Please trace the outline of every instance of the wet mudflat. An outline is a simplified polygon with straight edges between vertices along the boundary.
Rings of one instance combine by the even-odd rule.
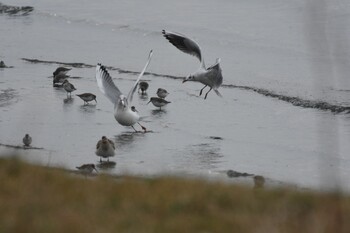
[[[95,154],[96,143],[104,135],[113,140],[117,147],[115,157],[110,159],[116,165],[104,167],[103,171],[114,174],[129,173],[143,176],[169,174],[192,176],[230,180],[227,174],[229,170],[266,177],[268,181],[290,183],[303,187],[329,187],[337,184],[345,189],[350,189],[350,184],[347,178],[350,172],[350,146],[349,87],[345,79],[339,76],[336,83],[321,75],[319,80],[312,80],[312,72],[305,68],[304,63],[325,69],[327,63],[321,50],[319,56],[307,54],[299,50],[297,46],[308,47],[303,43],[282,33],[277,33],[282,38],[266,38],[271,28],[282,26],[275,20],[266,18],[266,31],[260,31],[261,35],[250,37],[248,25],[233,25],[225,30],[217,28],[202,30],[201,26],[206,17],[198,13],[195,20],[187,28],[178,22],[166,21],[160,25],[157,13],[151,22],[140,23],[141,15],[129,20],[127,26],[117,25],[108,10],[113,3],[105,3],[106,16],[94,15],[93,3],[89,4],[74,17],[69,10],[77,6],[72,2],[69,8],[38,1],[33,5],[34,9],[29,14],[16,16],[1,14],[3,42],[0,59],[13,68],[0,68],[0,144],[21,147],[24,134],[29,133],[33,139],[32,146],[42,150],[29,150],[0,146],[1,154],[18,153],[26,160],[50,166],[61,166],[71,169],[85,163],[99,164],[99,158]],[[113,106],[98,89],[95,79],[95,65],[100,62],[108,67],[114,81],[122,92],[127,94],[143,65],[150,49],[154,49],[154,57],[148,70],[143,79],[149,83],[148,95],[135,94],[134,104],[142,117],[142,123],[151,133],[136,133],[130,128],[120,126],[113,117]],[[220,89],[223,99],[210,92],[206,101],[198,95],[202,85],[195,83],[182,83],[182,79],[198,67],[196,59],[178,51],[161,36],[161,31],[164,27],[192,35],[204,48],[206,60],[209,66],[217,57],[221,57],[225,85]],[[70,81],[77,89],[69,99],[63,89],[52,85],[52,72],[59,66],[70,67]],[[147,103],[160,86],[170,93],[166,99],[172,102],[161,110]],[[298,20],[299,13],[289,4],[279,11],[271,6],[269,13],[286,14],[293,19]],[[94,93],[97,97],[97,104],[93,102],[87,105],[76,95],[85,92]],[[223,15],[211,23],[227,22],[225,17],[237,17],[231,13]],[[258,8],[248,8],[261,16],[266,12]],[[297,31],[299,24],[295,23],[291,30]],[[124,5],[120,9],[128,9],[133,6]],[[242,27],[240,33],[236,32],[238,27]],[[53,29],[47,34],[47,28]]]

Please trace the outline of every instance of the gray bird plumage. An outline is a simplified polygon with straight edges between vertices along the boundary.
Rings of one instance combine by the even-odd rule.
[[[77,94],[77,96],[81,98],[84,102],[84,106],[86,104],[88,104],[88,102],[95,100],[96,104],[97,102],[96,97],[97,96],[91,93],[83,93],[81,94]]]
[[[151,101],[153,105],[160,108],[161,111],[161,107],[162,107],[170,103],[172,103],[162,98],[155,97],[151,97],[149,102],[147,103],[148,105]]]
[[[205,100],[209,92],[213,89],[218,96],[223,97],[217,89],[222,85],[223,79],[222,72],[220,66],[220,61],[219,57],[216,61],[216,63],[208,68],[206,68],[202,54],[199,46],[194,40],[190,39],[185,36],[181,34],[167,31],[163,30],[162,33],[165,38],[172,44],[177,48],[183,52],[194,56],[198,58],[200,62],[200,66],[198,70],[194,73],[190,75],[185,79],[184,78],[183,83],[189,81],[196,81],[201,83],[205,85],[200,91],[200,96],[205,87],[209,86],[210,90],[205,94]]]

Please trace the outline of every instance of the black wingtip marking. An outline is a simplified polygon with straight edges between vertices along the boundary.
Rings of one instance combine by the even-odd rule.
[[[104,66],[100,63],[97,64],[100,66],[100,70],[104,73],[106,73],[108,76],[109,74],[105,66]]]

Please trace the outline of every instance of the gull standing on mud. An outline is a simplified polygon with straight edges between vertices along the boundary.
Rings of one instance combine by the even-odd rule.
[[[181,34],[177,33],[170,32],[163,30],[162,33],[165,38],[172,44],[177,48],[183,52],[197,57],[200,61],[200,66],[198,70],[194,73],[190,75],[185,79],[184,78],[183,83],[189,81],[196,81],[201,83],[205,85],[200,91],[200,96],[201,96],[203,89],[209,85],[210,89],[206,94],[204,99],[206,99],[209,92],[213,89],[218,96],[222,97],[218,89],[221,85],[223,81],[223,78],[220,66],[220,58],[217,58],[216,63],[208,68],[206,68],[199,45],[194,41]]]
[[[65,90],[66,90],[67,94],[67,99],[68,97],[68,95],[69,93],[71,98],[71,91],[72,93],[75,89],[76,91],[76,89],[73,84],[71,84],[67,79],[65,80],[64,81],[62,85]]]
[[[113,157],[115,154],[115,146],[113,141],[109,139],[105,136],[102,136],[102,139],[98,141],[98,142],[96,146],[96,155],[100,157],[100,162],[102,162],[102,157],[107,159],[109,162],[109,157]]]
[[[146,133],[146,128],[138,122],[140,117],[137,111],[134,111],[131,109],[132,105],[133,96],[137,88],[139,81],[143,75],[150,62],[152,55],[152,49],[149,54],[147,62],[138,77],[128,94],[127,97],[123,95],[114,83],[111,77],[107,71],[105,67],[100,64],[96,65],[96,78],[98,86],[100,90],[114,105],[114,116],[118,123],[124,126],[130,126],[137,132],[133,125],[137,122]]]

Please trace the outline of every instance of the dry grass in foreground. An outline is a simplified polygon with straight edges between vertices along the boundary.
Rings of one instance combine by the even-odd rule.
[[[264,232],[268,233],[281,232],[291,233],[350,232],[350,198],[339,195],[307,192],[300,192],[283,189],[263,190],[253,190],[249,187],[238,186],[234,185],[168,177],[164,178],[146,179],[127,177],[118,179],[101,175],[96,178],[88,179],[55,169],[40,167],[26,164],[15,159],[0,159],[0,232],[30,232],[35,233],[76,232],[177,232]]]

